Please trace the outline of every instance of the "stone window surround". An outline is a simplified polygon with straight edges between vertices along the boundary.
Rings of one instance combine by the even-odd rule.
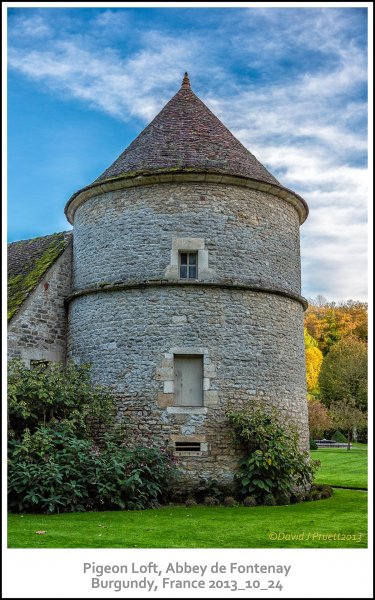
[[[174,347],[164,354],[162,361],[162,366],[156,369],[155,379],[163,382],[163,392],[158,395],[158,405],[163,408],[166,408],[168,414],[207,414],[207,407],[215,407],[218,403],[218,390],[211,388],[211,380],[216,377],[216,367],[212,362],[208,355],[208,349],[200,347],[192,347],[184,346],[182,347]],[[178,406],[174,405],[174,355],[197,355],[203,356],[203,406]]]
[[[64,359],[60,351],[54,351],[43,349],[37,349],[27,348],[25,349],[21,349],[21,359],[24,363],[26,367],[30,368],[30,361],[34,360],[37,361],[43,361],[56,363],[59,362],[63,362]]]
[[[209,445],[205,435],[177,435],[173,434],[169,437],[174,447],[176,442],[200,442],[200,451],[187,451],[181,452],[175,449],[174,450],[174,455],[184,457],[193,456],[201,456],[209,452]]]
[[[197,274],[199,280],[211,279],[215,273],[208,266],[208,250],[205,249],[205,242],[204,238],[199,238],[187,237],[185,238],[172,238],[172,245],[170,263],[165,270],[164,276],[168,279],[180,279],[179,270],[179,258],[180,252],[197,252],[198,273]]]

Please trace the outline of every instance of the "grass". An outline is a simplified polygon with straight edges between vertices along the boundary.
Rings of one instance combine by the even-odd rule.
[[[10,548],[362,548],[367,547],[367,493],[351,489],[334,489],[333,496],[329,499],[292,505],[271,507],[262,506],[250,508],[238,507],[167,506],[159,509],[140,511],[126,511],[87,513],[70,513],[58,515],[8,515],[8,536]],[[322,461],[316,476],[316,482],[350,488],[367,488],[367,445],[356,444],[348,453],[346,449],[321,449],[311,453],[313,458]],[[46,532],[40,535],[37,531]]]
[[[216,507],[196,506],[187,508],[180,506],[169,506],[154,510],[87,513],[73,513],[57,515],[10,515],[8,524],[9,547],[14,548],[297,548],[362,548],[367,546],[367,494],[363,492],[337,489],[329,499],[286,506],[245,508],[241,507]],[[344,539],[325,539],[319,536],[335,536],[349,536]],[[271,539],[271,534],[278,536],[276,540]],[[38,535],[36,531],[46,531]]]
[[[367,445],[361,444],[354,444],[350,452],[343,448],[332,448],[315,450],[311,452],[312,459],[320,459],[321,465],[316,474],[316,483],[323,483],[335,486],[362,489],[367,489]]]

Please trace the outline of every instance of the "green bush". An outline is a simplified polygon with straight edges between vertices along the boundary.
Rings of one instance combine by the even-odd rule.
[[[318,448],[316,441],[312,439],[311,438],[309,442],[310,450],[317,450]]]
[[[140,446],[125,439],[121,423],[115,423],[115,398],[110,390],[90,384],[90,366],[70,364],[66,365],[58,364],[28,370],[21,361],[10,361],[8,372],[9,414],[8,418],[9,436],[8,471],[9,507],[11,511],[53,512],[117,509],[141,509],[154,506],[168,498],[171,483],[176,473],[173,459],[166,450]]]
[[[332,496],[332,490],[331,486],[324,484],[313,484],[310,490],[305,499],[308,501],[326,499]]]
[[[219,504],[219,500],[217,498],[210,496],[206,496],[204,499],[204,504],[207,506],[214,506]]]
[[[135,509],[142,509],[154,506],[165,498],[167,491],[167,482],[171,482],[174,469],[172,458],[165,452],[152,448],[141,448],[129,449],[123,446],[115,433],[103,435],[98,446],[90,440],[80,438],[65,423],[53,426],[42,426],[31,434],[26,430],[19,440],[11,440],[9,444],[8,461],[8,473],[9,509],[13,512],[45,512],[49,513],[92,510]]]
[[[237,503],[234,497],[230,496],[226,496],[228,497],[225,497],[223,502],[224,506],[231,507],[236,506]]]
[[[266,407],[258,402],[242,412],[228,412],[228,419],[243,450],[243,457],[239,465],[239,471],[236,477],[240,484],[240,491],[243,496],[253,495],[259,505],[266,501],[271,503],[271,495],[276,503],[279,503],[279,498],[284,499],[286,494],[308,489],[313,479],[314,472],[319,465],[319,461],[310,461],[308,454],[300,451],[298,447],[298,435],[292,425],[285,425],[285,416],[274,408]]]
[[[276,500],[274,495],[272,494],[265,494],[264,498],[263,499],[263,504],[266,506],[275,506],[276,504]]]
[[[194,498],[190,497],[188,497],[185,502],[185,506],[188,507],[196,506],[197,504],[196,500]]]
[[[338,430],[334,432],[335,433],[331,436],[331,440],[332,440],[339,443],[347,443],[347,437],[340,431]]]
[[[243,505],[246,507],[253,507],[257,505],[257,501],[255,497],[256,496],[251,495],[250,496],[246,496],[243,500]]]
[[[222,500],[226,492],[226,488],[219,484],[217,480],[210,478],[201,478],[198,483],[194,490],[194,494],[196,499],[199,503],[205,502],[205,498],[212,498],[215,500],[215,504],[219,504]]]
[[[46,367],[42,365],[29,369],[20,360],[11,360],[8,364],[8,426],[10,438],[20,436],[27,428],[32,434],[39,426],[54,423],[66,423],[83,437],[90,439],[109,429],[113,424],[116,412],[114,395],[111,390],[91,383],[89,365],[77,365],[71,362],[65,365],[61,363],[51,363]]]
[[[291,494],[286,492],[283,493],[281,492],[277,494],[276,503],[279,505],[287,505],[291,504]]]

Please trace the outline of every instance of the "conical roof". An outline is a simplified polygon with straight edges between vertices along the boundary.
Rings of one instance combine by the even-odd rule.
[[[102,175],[94,183],[130,173],[154,172],[171,169],[205,171],[241,176],[272,184],[281,185],[267,170],[233,135],[199,98],[192,91],[187,73],[185,74],[181,88],[152,121]]]

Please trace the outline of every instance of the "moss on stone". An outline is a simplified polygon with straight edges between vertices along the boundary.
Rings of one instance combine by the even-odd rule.
[[[30,261],[25,263],[24,272],[8,277],[8,321],[13,317],[28,296],[34,289],[42,277],[55,261],[66,246],[65,234],[55,234],[49,237],[52,239],[47,247],[31,266]],[[20,244],[25,244],[25,242],[20,242]]]

